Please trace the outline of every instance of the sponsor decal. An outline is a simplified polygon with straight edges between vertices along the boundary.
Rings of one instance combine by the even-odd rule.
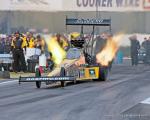
[[[77,24],[78,25],[95,25],[108,24],[109,25],[111,21],[110,19],[68,19],[66,20],[66,24],[70,25],[68,24],[75,25]]]
[[[76,24],[98,24],[103,23],[103,20],[99,19],[101,20],[97,19],[78,19],[76,22]]]
[[[48,81],[52,80],[53,81],[66,80],[74,80],[74,77],[42,77],[36,78],[32,77],[34,78],[30,77],[32,78],[25,78],[26,81]]]

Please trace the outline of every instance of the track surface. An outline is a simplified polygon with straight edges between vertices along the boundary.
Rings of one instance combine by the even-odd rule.
[[[140,65],[136,67],[133,67],[126,63],[122,65],[114,65],[110,74],[109,73],[108,81],[104,82],[87,82],[74,85],[72,84],[64,88],[62,88],[58,85],[49,86],[49,87],[43,84],[41,89],[37,89],[33,83],[24,83],[19,86],[17,81],[9,82],[5,81],[0,81],[0,120],[150,120],[149,116],[150,114],[150,106],[145,104],[141,104],[140,102],[150,97],[150,66]],[[149,107],[146,109],[144,109],[144,106]],[[142,109],[142,112],[138,111]],[[134,111],[134,114],[131,113]],[[145,117],[145,113],[147,113]]]

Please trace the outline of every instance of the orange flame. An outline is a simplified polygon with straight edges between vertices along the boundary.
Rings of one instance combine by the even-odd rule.
[[[57,64],[57,65],[61,63],[66,56],[66,52],[65,51],[59,44],[56,37],[54,36],[55,37],[51,37],[51,39],[47,38],[49,39],[46,39],[46,43],[48,47],[48,51],[52,53],[52,56],[55,64]]]
[[[117,50],[118,52],[120,41],[121,43],[121,39],[123,36],[123,34],[119,34],[117,35],[113,36],[115,37],[108,38],[106,45],[101,52],[96,55],[97,63],[99,63],[104,66],[108,66],[109,65],[109,61],[110,63],[114,58],[116,54]]]

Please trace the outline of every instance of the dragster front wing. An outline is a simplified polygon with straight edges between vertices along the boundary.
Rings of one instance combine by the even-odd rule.
[[[66,76],[62,77],[60,76],[57,76],[53,77],[20,77],[19,79],[19,83],[24,82],[44,82],[55,81],[53,82],[57,81],[55,82],[60,81],[75,81],[76,79],[76,77],[72,76]]]

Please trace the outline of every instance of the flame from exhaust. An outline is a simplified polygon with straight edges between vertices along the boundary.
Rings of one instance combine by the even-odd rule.
[[[48,47],[48,51],[52,53],[52,56],[55,64],[59,65],[63,60],[66,56],[66,52],[65,51],[59,44],[56,37],[51,37],[51,39],[46,39],[46,43]]]
[[[104,66],[108,66],[109,65],[109,61],[110,63],[114,58],[116,54],[117,50],[118,51],[120,45],[121,39],[122,41],[123,34],[119,34],[117,35],[113,36],[115,37],[108,38],[106,45],[102,50],[101,52],[96,55],[97,63],[99,63]]]

